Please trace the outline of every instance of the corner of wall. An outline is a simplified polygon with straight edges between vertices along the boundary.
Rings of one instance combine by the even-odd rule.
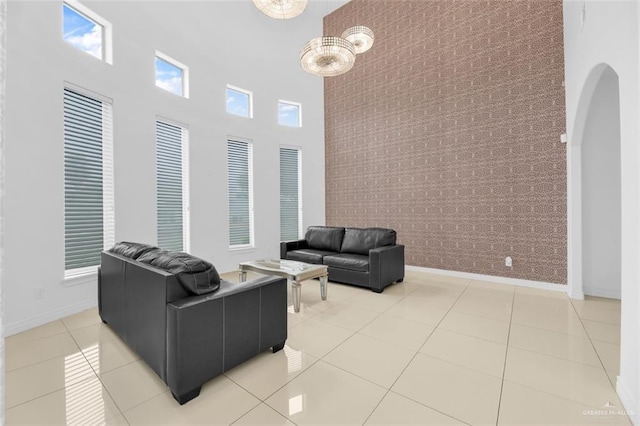
[[[624,412],[635,426],[640,426],[640,405],[638,405],[638,401],[636,401],[632,398],[630,393],[622,377],[618,375],[616,385],[616,391],[624,407]]]

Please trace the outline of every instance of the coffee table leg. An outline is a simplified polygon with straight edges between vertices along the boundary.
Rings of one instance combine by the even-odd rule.
[[[294,308],[294,310],[296,313],[300,311],[301,286],[301,284],[293,280],[292,283],[292,293]]]
[[[246,277],[247,275],[246,271],[242,270],[240,270],[239,273],[239,278],[240,282],[244,282],[246,281]]]
[[[322,300],[326,300],[327,298],[327,276],[321,276],[320,279],[320,284],[321,296]]]

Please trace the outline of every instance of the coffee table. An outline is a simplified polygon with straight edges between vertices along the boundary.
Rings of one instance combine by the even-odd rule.
[[[321,300],[326,300],[327,296],[327,276],[328,278],[327,266],[321,265],[309,264],[297,261],[285,260],[264,259],[260,260],[239,263],[239,274],[241,283],[246,281],[246,272],[251,271],[263,274],[275,275],[287,278],[292,284],[292,293],[295,312],[299,312],[300,308],[301,286],[301,282],[307,280],[316,278],[320,279]]]

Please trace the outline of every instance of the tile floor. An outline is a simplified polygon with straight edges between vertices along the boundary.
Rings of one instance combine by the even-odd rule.
[[[594,298],[574,302],[561,293],[412,272],[408,272],[404,282],[387,288],[382,295],[360,288],[330,283],[327,301],[320,301],[318,281],[304,282],[301,311],[295,314],[289,305],[289,335],[286,348],[275,354],[266,352],[204,385],[199,397],[180,407],[161,380],[103,323],[94,309],[6,338],[6,424],[137,424],[332,425],[467,424],[478,425],[549,424],[631,424],[623,414],[602,414],[624,409],[613,390],[619,367],[620,305],[617,301]],[[226,277],[235,281],[236,273]]]

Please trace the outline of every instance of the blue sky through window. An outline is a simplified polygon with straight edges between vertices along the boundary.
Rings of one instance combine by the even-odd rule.
[[[294,127],[300,127],[299,105],[283,102],[278,102],[278,122],[280,125]]]
[[[183,96],[183,70],[179,67],[157,57],[155,61],[156,79],[156,86],[180,96]]]
[[[102,59],[103,27],[67,5],[63,3],[63,39],[77,48],[92,55],[98,59]]]
[[[245,117],[250,117],[250,95],[247,93],[241,92],[227,87],[226,92],[226,108],[227,112],[233,114]]]

